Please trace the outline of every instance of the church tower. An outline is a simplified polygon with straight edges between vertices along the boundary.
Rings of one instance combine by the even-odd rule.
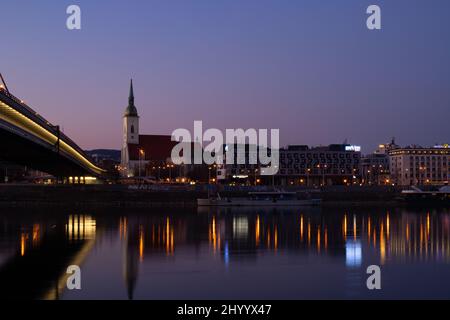
[[[123,119],[123,146],[125,147],[129,144],[139,144],[139,117],[134,102],[134,97],[133,82],[131,79],[128,105],[125,111]]]
[[[132,170],[130,166],[130,156],[128,146],[130,144],[139,145],[139,117],[136,108],[134,104],[134,98],[133,81],[131,80],[128,105],[123,116],[123,142],[121,154],[121,165],[123,169],[122,175],[129,175]]]

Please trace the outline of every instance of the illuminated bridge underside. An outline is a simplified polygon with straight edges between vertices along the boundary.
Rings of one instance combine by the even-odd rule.
[[[59,145],[58,149],[58,134],[57,129],[33,111],[19,102],[13,97],[8,96],[3,90],[0,94],[0,160],[3,160],[27,166],[34,169],[52,174],[56,176],[84,176],[88,175],[99,176],[106,172],[102,169],[97,167],[77,145],[62,133],[60,134]]]

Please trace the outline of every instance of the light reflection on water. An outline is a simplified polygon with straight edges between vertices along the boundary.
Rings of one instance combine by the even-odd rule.
[[[446,209],[421,210],[399,209],[389,211],[380,209],[227,209],[223,208],[199,211],[177,210],[169,212],[155,209],[142,212],[111,210],[88,210],[83,213],[63,212],[46,213],[3,209],[0,213],[0,281],[4,289],[2,295],[9,298],[116,299],[191,299],[251,298],[256,299],[343,298],[450,298],[450,268],[450,212]],[[65,289],[65,270],[69,264],[79,264],[82,268],[82,291],[69,291]],[[381,265],[383,288],[379,293],[365,289],[366,267],[372,264]]]

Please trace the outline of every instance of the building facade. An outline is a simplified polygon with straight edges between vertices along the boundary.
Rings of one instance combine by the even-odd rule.
[[[362,165],[362,183],[366,185],[387,185],[392,184],[390,173],[390,169],[389,152],[400,147],[395,143],[395,138],[393,138],[391,142],[384,144],[380,144],[374,153],[364,156],[361,161]]]
[[[344,144],[342,145],[330,145],[326,147],[309,147],[305,145],[296,145],[283,148],[279,150],[279,165],[277,174],[273,176],[261,175],[265,167],[258,162],[255,164],[249,164],[249,159],[253,157],[257,157],[257,153],[252,155],[247,145],[243,156],[246,160],[246,164],[237,164],[235,159],[234,164],[225,164],[225,169],[219,168],[218,172],[221,172],[221,180],[237,182],[250,185],[261,185],[302,186],[316,187],[330,185],[348,185],[360,183],[361,163],[361,156],[360,147]],[[238,157],[238,152],[235,152],[235,158]],[[270,150],[268,150],[268,156],[270,156]]]
[[[216,169],[217,175],[217,180],[222,181],[240,183],[238,184],[256,185],[261,183],[260,170],[262,166],[258,158],[259,149],[257,145],[241,144],[228,144],[223,146],[223,155],[224,165],[218,165]],[[227,159],[227,152],[232,148],[234,159]],[[268,150],[268,156],[270,156],[270,150]],[[238,161],[238,159],[245,160],[243,161]]]
[[[360,147],[346,144],[335,144],[324,147],[316,147],[310,148],[304,145],[296,146],[290,146],[280,150],[280,167],[276,178],[281,185],[296,185],[315,186],[338,185],[347,185],[359,183],[360,179],[361,154]]]
[[[141,135],[139,129],[139,115],[134,100],[134,95],[133,82],[131,80],[128,104],[123,116],[123,140],[121,152],[121,160],[120,171],[121,175],[127,177],[146,176],[149,167],[152,168],[156,166],[158,168],[164,166],[165,169],[171,162],[171,152],[173,147],[177,144],[170,135]]]
[[[389,160],[389,156],[386,154],[382,154],[375,153],[364,156],[361,160],[362,172],[362,183],[366,185],[386,185],[391,183],[390,179]]]
[[[444,185],[448,184],[450,177],[450,149],[448,145],[438,146],[427,148],[413,146],[391,150],[389,154],[391,177],[392,181],[397,185],[403,186],[418,185]]]

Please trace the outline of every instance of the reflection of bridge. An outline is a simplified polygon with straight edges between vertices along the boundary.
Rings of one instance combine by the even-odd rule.
[[[28,166],[34,169],[52,174],[59,177],[78,176],[86,176],[88,175],[99,176],[106,172],[94,164],[79,146],[59,130],[59,126],[54,126],[24,103],[9,93],[6,87],[2,85],[0,87],[0,140],[2,143],[0,156],[1,160],[9,161],[15,163]]]
[[[7,237],[10,246],[14,244],[15,249],[0,266],[0,282],[2,286],[0,292],[0,299],[17,300],[43,299],[48,300],[59,299],[65,288],[68,275],[66,271],[69,265],[76,265],[80,267],[94,246],[97,231],[95,220],[85,215],[70,215],[67,222],[64,218],[45,223],[31,223],[26,216],[24,221],[29,223],[20,224],[20,236],[17,242],[13,240],[18,226],[14,223],[8,223],[8,218],[2,227],[11,235]]]

